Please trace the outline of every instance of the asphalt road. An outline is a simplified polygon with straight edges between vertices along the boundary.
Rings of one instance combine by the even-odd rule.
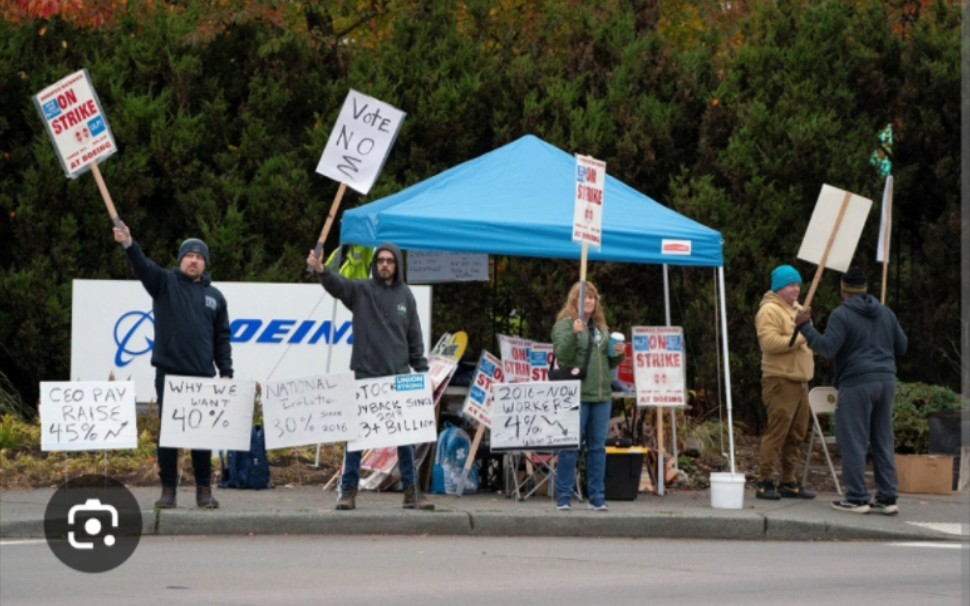
[[[785,542],[554,538],[489,538],[425,536],[306,536],[194,537],[144,537],[133,556],[117,569],[99,574],[74,572],[55,558],[44,541],[0,541],[0,602],[5,606],[173,604],[217,605],[284,604],[405,604],[471,606],[516,603],[541,605],[586,604],[701,604],[790,605],[838,603],[920,606],[967,604],[970,597],[970,576],[962,572],[970,561],[967,543]]]

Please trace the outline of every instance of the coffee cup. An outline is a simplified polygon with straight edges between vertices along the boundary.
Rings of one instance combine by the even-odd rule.
[[[625,343],[625,337],[623,333],[619,332],[613,332],[610,336],[610,343],[609,356],[615,356],[615,349],[617,344]]]

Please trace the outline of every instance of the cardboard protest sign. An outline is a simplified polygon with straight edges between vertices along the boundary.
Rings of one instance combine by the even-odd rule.
[[[489,266],[488,255],[483,253],[463,253],[408,251],[407,260],[407,280],[409,284],[423,284],[476,281],[489,281]]]
[[[826,184],[822,188],[798,253],[797,257],[825,268],[845,272],[850,266],[870,209],[872,205],[871,200]]]
[[[530,366],[530,381],[543,382],[548,381],[548,376],[552,361],[553,355],[553,345],[550,343],[545,343],[531,342],[529,347],[528,354]]]
[[[430,381],[425,373],[418,373],[357,380],[355,390],[356,425],[359,438],[348,442],[347,447],[348,451],[359,451],[372,448],[434,442],[437,438],[436,423]]]
[[[368,193],[379,175],[406,115],[400,110],[386,103],[351,89],[348,94],[315,172],[349,186],[363,195]]]
[[[573,232],[572,241],[579,243],[590,244],[598,248],[602,247],[602,224],[606,174],[606,166],[605,162],[586,156],[576,155],[576,175]]]
[[[357,437],[354,410],[355,379],[352,373],[342,373],[275,381],[267,381],[264,386],[262,401],[267,449],[273,449],[323,443],[346,441]]]
[[[40,382],[41,451],[78,451],[138,448],[138,435],[136,419],[135,387],[133,382],[100,381],[80,382]]]
[[[75,179],[93,164],[101,161],[117,152],[117,147],[103,110],[86,68],[69,75],[38,93],[32,99],[40,113],[59,159],[67,177]]]
[[[580,440],[579,432],[580,422],[580,381],[560,381],[510,384],[492,383],[493,400],[490,447],[492,451],[515,450],[544,450],[562,448],[578,448]]]
[[[221,379],[168,375],[165,379],[159,446],[166,447],[211,450],[224,450],[249,451],[254,407],[255,383],[247,380]]]
[[[804,302],[804,307],[810,307],[825,268],[830,268],[845,272],[850,265],[870,208],[872,204],[871,200],[825,184],[822,188],[798,254],[799,258],[815,263],[818,267]],[[789,343],[789,347],[793,346],[799,333],[794,330]]]
[[[652,327],[636,326],[632,330],[633,340],[634,372],[638,407],[684,407],[686,402],[685,353],[682,327]]]
[[[888,279],[888,269],[891,244],[893,187],[893,178],[890,174],[887,178],[884,190],[881,213],[880,227],[877,246],[876,261],[882,263],[881,303],[885,304]]]
[[[499,334],[497,338],[499,342],[500,354],[506,383],[531,381],[532,371],[529,356],[529,351],[532,341],[525,339]]]
[[[492,383],[503,383],[504,377],[501,360],[488,352],[483,350],[480,357],[471,385],[467,393],[462,409],[462,413],[487,427],[491,425],[492,395]]]

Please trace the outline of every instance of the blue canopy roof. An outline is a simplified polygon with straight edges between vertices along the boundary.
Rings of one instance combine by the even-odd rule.
[[[581,246],[571,240],[575,199],[575,157],[531,134],[418,183],[390,196],[343,213],[341,243],[374,246],[390,241],[407,250],[473,252],[500,255],[576,259],[581,257]],[[723,265],[722,234],[681,215],[612,177],[607,176],[604,194],[602,249],[589,248],[589,260],[716,267]]]

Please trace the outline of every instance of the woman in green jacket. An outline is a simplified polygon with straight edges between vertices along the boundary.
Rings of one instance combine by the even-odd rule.
[[[605,475],[606,459],[605,446],[612,407],[611,369],[622,361],[624,348],[619,343],[613,352],[609,352],[609,332],[600,300],[599,291],[587,281],[582,315],[579,310],[580,282],[573,286],[552,330],[554,353],[561,366],[581,368],[585,360],[587,348],[593,346],[586,375],[581,387],[580,448],[584,443],[587,451],[586,465],[587,487],[590,508],[596,511],[609,511],[605,499]],[[579,450],[560,451],[556,478],[558,510],[570,510],[575,480],[575,473]]]

